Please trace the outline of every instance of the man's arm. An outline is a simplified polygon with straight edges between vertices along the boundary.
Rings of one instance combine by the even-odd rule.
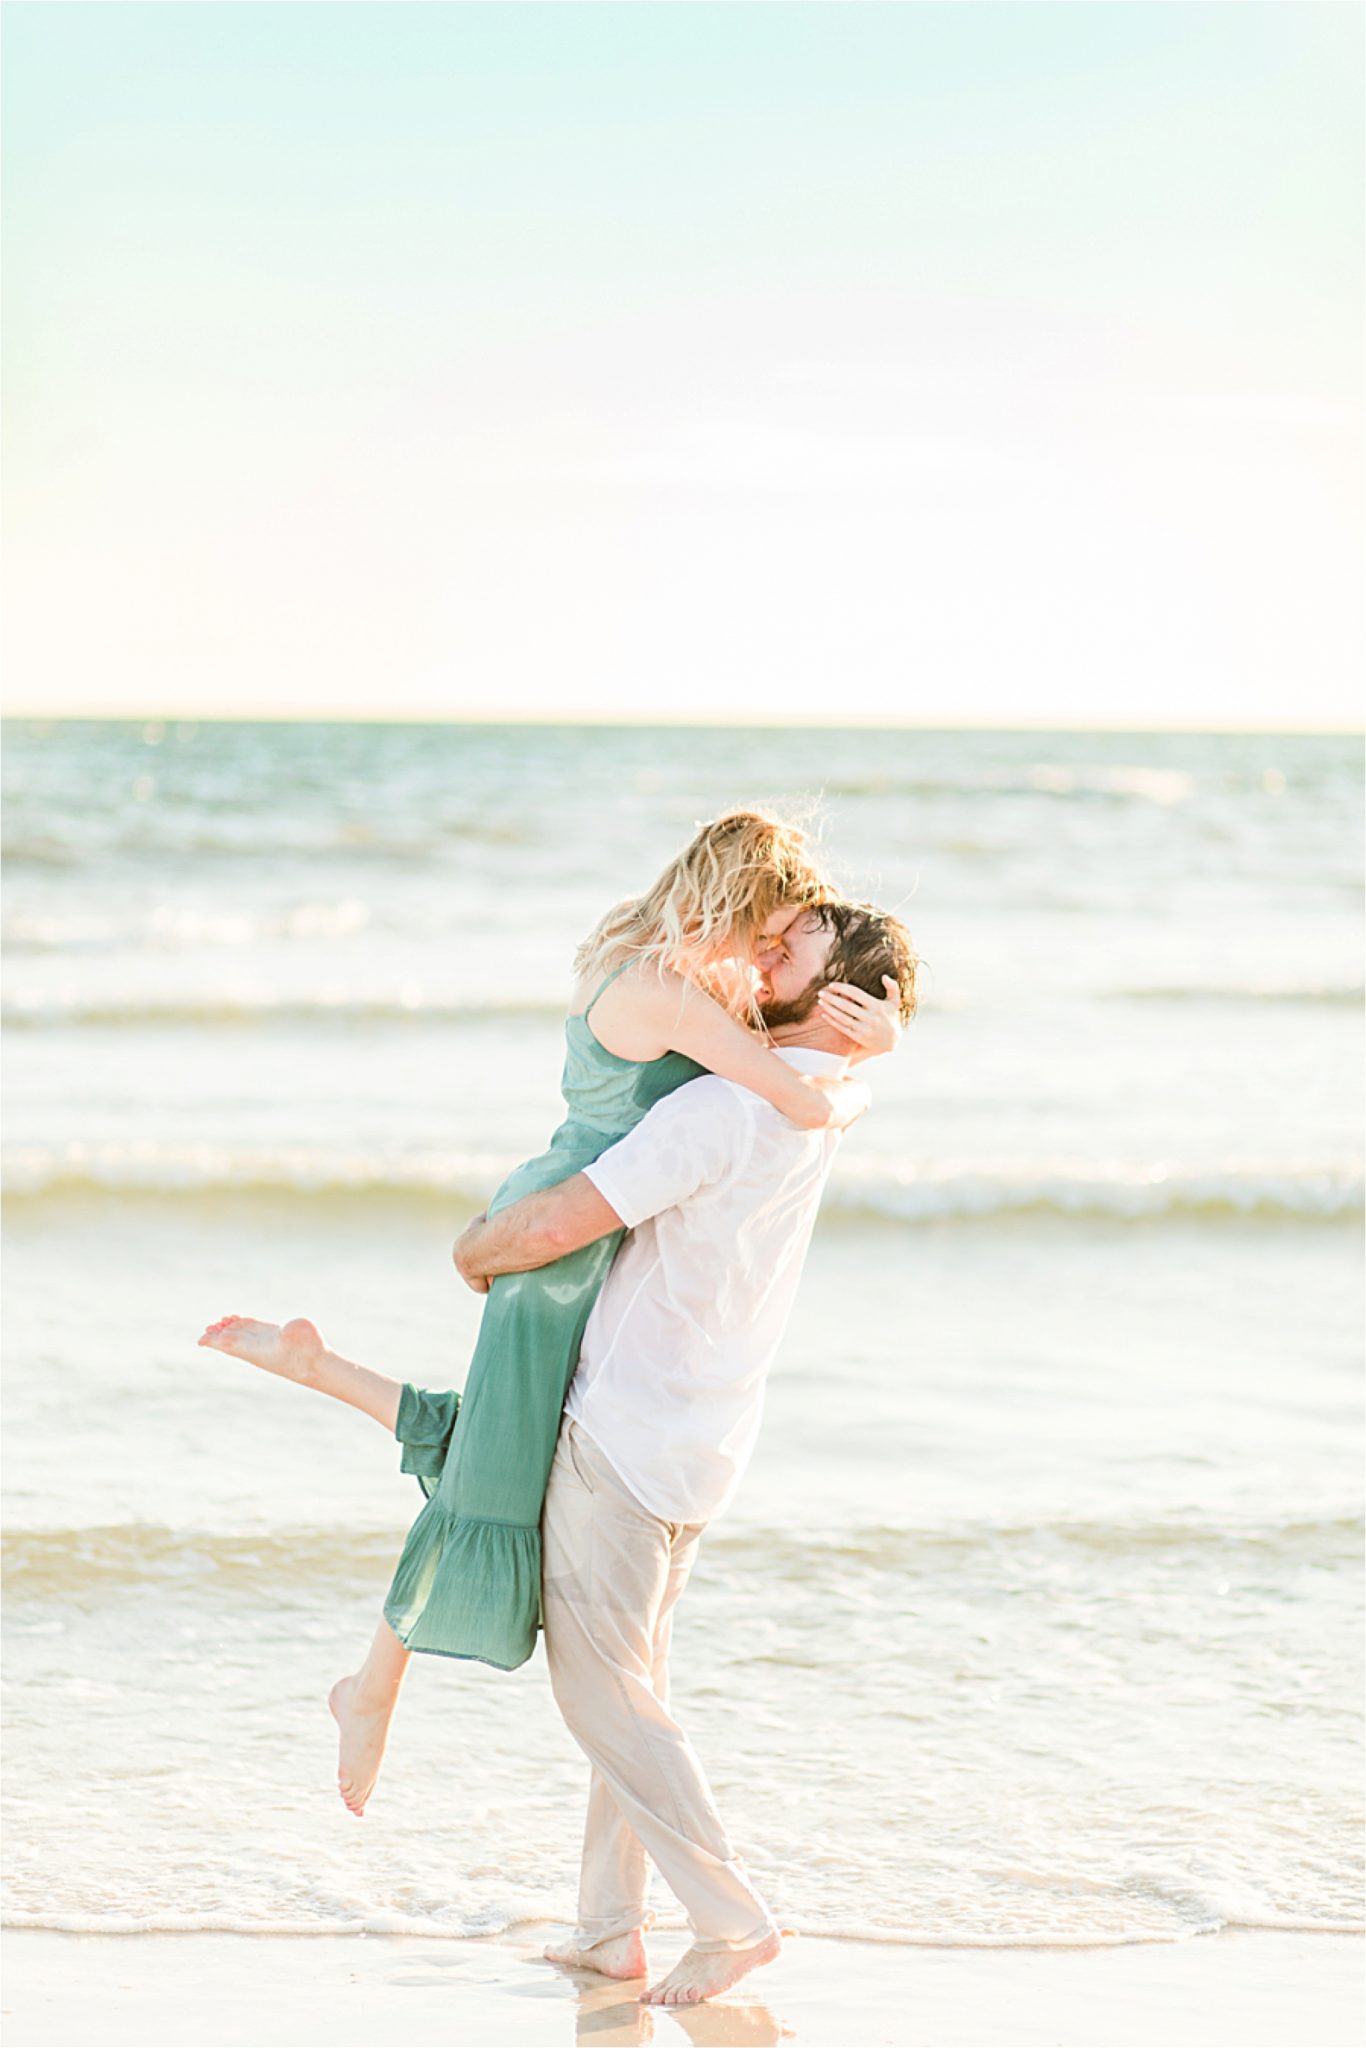
[[[678,1204],[737,1165],[752,1141],[754,1096],[709,1075],[687,1083],[655,1104],[629,1133],[614,1143],[584,1171],[555,1186],[526,1197],[488,1219],[478,1218],[456,1242],[452,1256],[463,1278],[477,1292],[486,1292],[492,1277],[541,1267],[619,1228],[633,1229],[664,1209]]]
[[[486,1293],[492,1277],[539,1268],[622,1227],[621,1219],[584,1173],[552,1187],[524,1197],[491,1218],[476,1218],[455,1242],[452,1258],[463,1279],[475,1292]]]

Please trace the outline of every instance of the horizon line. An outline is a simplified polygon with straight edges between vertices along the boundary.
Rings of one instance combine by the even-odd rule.
[[[0,712],[0,723],[168,725],[229,724],[427,726],[564,729],[863,731],[874,732],[999,732],[1226,735],[1366,738],[1366,726],[1331,723],[1225,721],[1177,723],[1146,720],[1084,724],[1066,720],[903,719],[831,717],[775,718],[771,717],[635,716],[587,713],[574,716],[526,714],[511,717],[480,713],[253,711],[197,711],[154,709],[135,711],[6,709]]]

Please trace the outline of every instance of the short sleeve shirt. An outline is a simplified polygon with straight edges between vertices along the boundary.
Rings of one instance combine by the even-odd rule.
[[[566,1406],[650,1512],[668,1521],[707,1521],[730,1503],[761,1427],[765,1379],[786,1324],[839,1133],[801,1130],[752,1091],[712,1075],[686,1084],[654,1106],[636,1127],[584,1171],[629,1230],[592,1311]],[[784,1047],[778,1055],[803,1072],[841,1073],[847,1063],[834,1054]]]

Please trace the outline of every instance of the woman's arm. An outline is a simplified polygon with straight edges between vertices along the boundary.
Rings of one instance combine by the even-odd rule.
[[[845,1128],[870,1105],[867,1087],[846,1077],[805,1075],[788,1065],[770,1047],[684,976],[661,976],[657,989],[645,984],[639,988],[644,999],[661,1010],[667,1049],[683,1053],[715,1073],[760,1095],[802,1129]]]

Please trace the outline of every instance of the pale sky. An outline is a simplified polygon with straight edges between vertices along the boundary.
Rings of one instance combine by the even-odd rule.
[[[651,4],[7,4],[3,7],[6,708],[12,712],[792,719],[1079,725],[1360,725],[1363,630],[1361,11],[1338,4]]]

